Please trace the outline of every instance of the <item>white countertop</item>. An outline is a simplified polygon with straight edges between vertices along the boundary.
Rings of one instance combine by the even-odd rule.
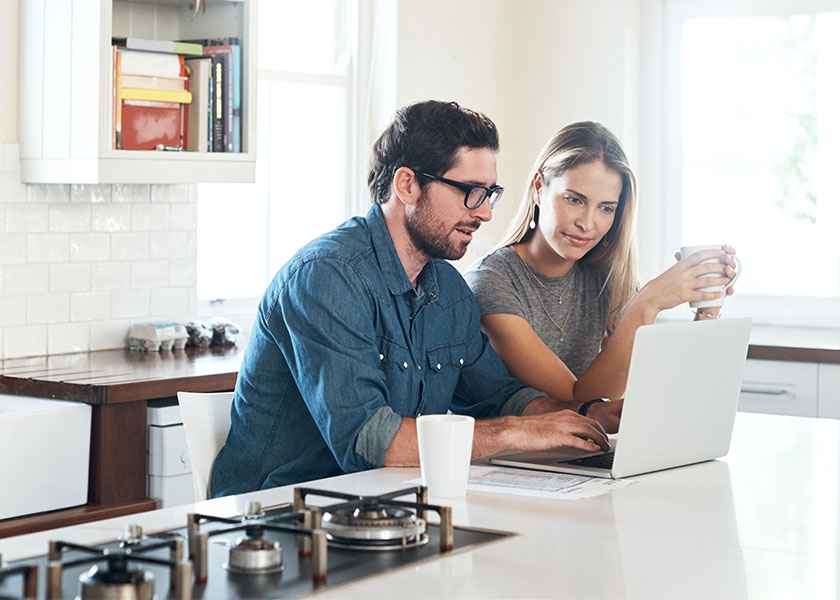
[[[761,598],[840,598],[840,502],[840,421],[768,415],[739,413],[730,453],[725,459],[632,478],[637,483],[596,498],[572,501],[473,492],[454,502],[430,498],[430,502],[453,505],[455,524],[517,532],[521,535],[318,593],[318,598]],[[0,551],[6,561],[43,554],[49,539],[69,539],[81,543],[103,542],[122,535],[125,523],[139,523],[148,533],[183,526],[186,512],[194,512],[194,504],[1,540]],[[419,469],[382,469],[314,482],[310,485],[359,494],[375,494],[406,487],[405,481],[419,476]],[[292,486],[200,503],[200,512],[225,515],[239,513],[248,499],[258,499],[266,506],[292,500]]]

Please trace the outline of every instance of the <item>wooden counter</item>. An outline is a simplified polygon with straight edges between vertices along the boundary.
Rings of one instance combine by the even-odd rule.
[[[212,347],[206,351],[134,352],[122,349],[66,355],[48,356],[0,361],[0,393],[77,401],[92,404],[92,416],[88,504],[83,507],[0,521],[0,537],[147,510],[156,509],[155,501],[146,496],[146,400],[174,397],[178,391],[210,392],[234,389],[243,351],[241,347]]]
[[[751,335],[748,358],[772,360],[840,364],[840,331],[827,329],[754,325]]]

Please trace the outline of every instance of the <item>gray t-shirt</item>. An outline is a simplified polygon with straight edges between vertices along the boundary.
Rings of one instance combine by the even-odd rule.
[[[472,264],[464,275],[476,298],[482,314],[512,314],[524,318],[548,347],[563,361],[576,377],[580,376],[598,354],[605,331],[609,302],[609,287],[601,291],[606,277],[605,273],[579,262],[565,276],[558,278],[545,277],[524,263],[511,248],[503,248],[485,256]]]

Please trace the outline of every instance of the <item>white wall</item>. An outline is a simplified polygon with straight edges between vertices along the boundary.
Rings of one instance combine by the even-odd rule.
[[[22,185],[17,160],[7,160],[0,172],[0,359],[123,347],[131,323],[176,320],[184,323],[196,315],[196,213],[195,186],[179,185]],[[5,156],[17,155],[17,143],[0,144]]]
[[[600,120],[623,140],[633,165],[638,154],[639,128],[638,112],[639,102],[638,72],[640,0],[458,0],[401,0],[399,7],[397,105],[425,99],[455,100],[464,105],[486,113],[500,129],[499,183],[507,188],[490,224],[484,224],[458,267],[463,269],[499,241],[518,207],[527,175],[537,153],[554,131],[577,120]]]

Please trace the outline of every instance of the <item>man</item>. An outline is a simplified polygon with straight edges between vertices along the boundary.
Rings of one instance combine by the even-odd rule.
[[[506,449],[534,450],[566,445],[593,451],[610,447],[601,424],[564,407],[511,377],[479,328],[479,311],[471,292],[457,270],[445,261],[462,258],[475,231],[492,216],[492,206],[503,191],[496,184],[497,130],[488,118],[452,103],[429,101],[402,108],[375,144],[368,181],[374,202],[366,217],[354,218],[302,248],[277,274],[264,295],[239,374],[231,415],[231,431],[212,469],[212,496],[234,494],[384,466],[419,465],[415,420],[420,413],[464,413],[476,417],[472,458],[484,457]],[[312,213],[317,215],[317,190]]]

